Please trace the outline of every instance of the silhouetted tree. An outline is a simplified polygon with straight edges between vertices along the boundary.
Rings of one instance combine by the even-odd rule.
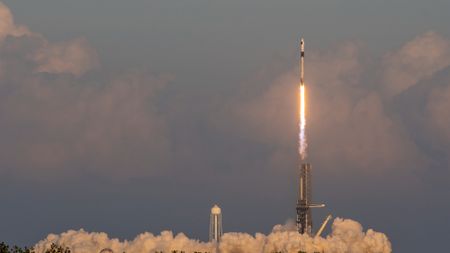
[[[0,244],[0,253],[34,253],[34,252],[33,248],[28,248],[26,247],[22,248],[17,246],[13,246],[11,249],[6,243],[2,242]]]
[[[64,247],[60,245],[58,245],[54,243],[52,243],[50,249],[48,249],[44,252],[47,253],[71,253],[70,249],[68,247]]]

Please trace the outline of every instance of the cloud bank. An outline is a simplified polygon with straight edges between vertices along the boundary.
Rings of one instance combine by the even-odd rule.
[[[24,26],[16,24],[10,11],[4,4],[0,4],[0,117],[3,130],[0,135],[4,141],[0,145],[0,173],[15,177],[44,178],[50,175],[55,178],[76,174],[75,167],[87,172],[100,175],[107,173],[109,177],[132,177],[154,172],[175,164],[172,143],[177,142],[171,123],[179,124],[186,115],[180,115],[186,105],[175,99],[177,95],[167,96],[166,89],[173,77],[132,70],[102,78],[90,78],[85,75],[100,65],[97,53],[84,38],[53,43]],[[347,42],[329,50],[310,52],[307,59],[307,115],[311,160],[324,169],[343,167],[374,173],[400,168],[426,166],[430,161],[402,119],[402,112],[395,114],[390,103],[422,82],[431,80],[450,65],[450,40],[434,32],[427,32],[414,38],[399,48],[385,54],[379,63],[373,64],[378,70],[367,67],[367,56],[361,42]],[[244,83],[229,96],[218,97],[211,108],[189,119],[205,122],[209,131],[218,136],[231,137],[262,144],[271,150],[262,163],[272,167],[287,166],[286,157],[294,155],[297,120],[297,73],[282,66],[269,65]],[[430,84],[426,97],[424,124],[449,143],[448,118],[446,112],[449,89],[448,83],[438,87]],[[204,156],[204,150],[189,150],[192,163],[196,163],[196,156]],[[191,143],[205,141],[192,129]],[[176,150],[192,149],[202,144],[188,143]],[[170,106],[165,109],[160,101],[163,97]],[[229,156],[237,165],[242,158]],[[186,100],[202,103],[197,97]],[[376,73],[370,81],[367,77],[368,73]]]
[[[430,31],[418,36],[404,45],[396,51],[387,53],[383,58],[383,90],[386,96],[392,96],[398,95],[425,78],[430,77],[438,71],[450,65],[450,41],[434,31]]]
[[[69,73],[75,76],[81,76],[89,70],[98,65],[98,59],[96,51],[92,48],[84,38],[78,38],[64,42],[52,43],[45,39],[43,35],[31,31],[25,26],[15,24],[13,16],[10,10],[7,6],[0,2],[0,47],[3,52],[8,46],[14,48],[15,52],[28,49],[20,47],[28,47],[30,43],[34,44],[33,49],[28,51],[25,58],[34,65],[34,71],[57,74],[65,73]],[[9,38],[21,39],[21,43],[16,43],[13,45],[4,41]]]
[[[158,171],[167,161],[166,157],[169,153],[169,145],[166,133],[166,123],[155,103],[159,94],[173,77],[166,75],[154,75],[144,70],[129,70],[99,80],[84,76],[99,65],[97,53],[83,37],[56,43],[48,41],[43,35],[30,31],[27,27],[15,24],[11,12],[4,4],[0,3],[0,139],[0,175],[37,181],[65,178],[81,174],[96,175],[107,175],[113,179],[134,177],[150,171]]]
[[[80,76],[98,65],[97,55],[95,50],[91,48],[87,41],[83,38],[78,38],[70,41],[51,44],[49,43],[43,43],[42,47],[39,48],[33,58],[33,60],[37,63],[36,72],[53,73],[57,74],[62,73],[69,73],[76,76]]]

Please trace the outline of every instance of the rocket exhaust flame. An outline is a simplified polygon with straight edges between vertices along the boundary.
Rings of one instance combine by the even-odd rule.
[[[306,150],[307,146],[306,133],[305,134],[306,128],[306,123],[305,104],[306,106],[305,99],[305,87],[302,83],[299,88],[299,95],[300,99],[299,106],[299,153],[301,160],[305,160],[306,158]]]

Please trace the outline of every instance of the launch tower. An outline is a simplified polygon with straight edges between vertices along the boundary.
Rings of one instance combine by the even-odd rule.
[[[299,193],[296,210],[297,210],[297,226],[299,233],[303,234],[305,233],[311,235],[312,233],[312,215],[311,208],[315,208],[324,207],[324,204],[311,204],[312,197],[311,184],[311,164],[307,163],[301,164],[299,182]]]

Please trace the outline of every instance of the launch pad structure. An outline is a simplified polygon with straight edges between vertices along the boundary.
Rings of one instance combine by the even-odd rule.
[[[326,206],[323,204],[312,204],[312,188],[311,181],[312,183],[311,172],[312,166],[308,163],[302,163],[300,168],[299,185],[299,194],[296,207],[297,213],[297,227],[299,233],[304,234],[312,235],[312,229],[313,225],[312,218],[312,208],[320,208]]]

